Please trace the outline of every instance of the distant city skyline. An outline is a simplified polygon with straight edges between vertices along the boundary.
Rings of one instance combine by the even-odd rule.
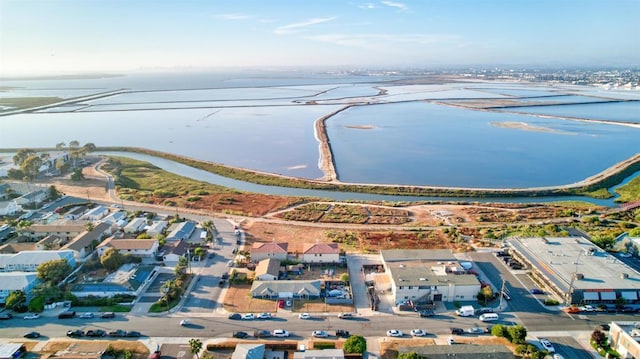
[[[186,1],[0,0],[0,76],[155,70],[212,69],[226,67],[264,68],[275,67],[431,67],[504,64],[542,66],[627,66],[640,64],[640,0],[601,1],[597,0],[541,0],[537,1],[489,0],[360,1],[352,0],[295,1],[291,0]]]

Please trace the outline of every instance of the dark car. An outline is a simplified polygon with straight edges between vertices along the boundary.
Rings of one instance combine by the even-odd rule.
[[[218,286],[220,287],[224,287],[224,286],[226,282],[224,279],[222,279],[218,282]]]
[[[236,320],[240,320],[242,316],[238,313],[233,313],[228,316],[228,319]]]
[[[229,274],[228,273],[224,273],[223,275],[222,273],[221,279],[225,280],[229,278]]]
[[[350,334],[348,331],[344,330],[336,330],[336,334],[335,332],[336,337],[343,337],[347,338],[351,335]]]
[[[141,333],[137,331],[127,331],[124,336],[127,337],[140,337],[141,335]]]
[[[118,329],[119,330],[114,330],[109,332],[108,335],[111,337],[124,337],[126,333],[126,331]]]
[[[422,317],[430,317],[435,315],[435,312],[432,310],[423,310],[419,311],[419,316]]]
[[[65,334],[69,337],[80,337],[84,336],[84,332],[81,330],[70,330]]]
[[[451,328],[451,334],[458,335],[463,335],[465,333],[463,329],[461,328]]]
[[[238,332],[233,332],[233,337],[235,338],[244,339],[248,337],[249,336],[248,333],[241,331],[236,331]]]
[[[636,311],[637,310],[633,307],[629,306],[625,306],[621,308],[620,311],[624,313],[632,313]]]
[[[605,323],[599,325],[599,328],[604,331],[609,331],[610,329],[610,325]]]
[[[24,338],[35,339],[35,338],[39,338],[41,336],[40,333],[33,331],[32,332],[28,332],[23,335]]]
[[[90,337],[102,337],[106,336],[106,332],[104,330],[98,329],[94,329],[96,330],[88,330],[85,334],[85,336]]]
[[[66,311],[58,314],[58,319],[71,319],[75,317],[76,313],[75,311]]]
[[[531,290],[530,288],[530,293],[533,294],[542,294],[546,293],[542,290],[538,288],[532,288]]]
[[[0,319],[5,320],[11,319],[13,317],[11,313],[0,313]]]
[[[267,330],[258,330],[254,332],[254,337],[259,338],[269,337],[271,336],[271,332]]]
[[[101,318],[106,319],[110,319],[115,318],[115,313],[113,312],[106,312],[101,315]]]

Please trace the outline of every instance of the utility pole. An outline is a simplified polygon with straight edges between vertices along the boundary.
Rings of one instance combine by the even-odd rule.
[[[499,310],[502,311],[502,307],[503,301],[504,293],[506,282],[503,276],[502,279],[502,285],[500,291],[500,295]]]
[[[575,266],[575,270],[571,277],[570,283],[568,291],[565,296],[565,305],[568,306],[571,304],[571,301],[574,290],[574,283],[577,278],[578,273],[578,269],[579,259],[582,253],[582,250],[580,250],[576,259]]]

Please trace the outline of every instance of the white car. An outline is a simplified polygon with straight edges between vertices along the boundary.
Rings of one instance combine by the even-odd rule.
[[[29,314],[24,316],[24,319],[27,320],[31,320],[40,318],[40,314],[36,313],[31,313]]]
[[[473,327],[466,330],[471,334],[481,334],[485,333],[485,329],[478,327]]]
[[[539,340],[544,349],[551,353],[553,353],[555,352],[555,348],[553,346],[550,341],[544,338],[540,338]]]
[[[248,314],[243,314],[241,318],[243,320],[251,320],[255,319],[255,316],[251,313],[246,313]]]
[[[86,313],[82,313],[79,317],[79,318],[84,319],[90,319],[94,318],[94,314],[92,313],[88,312]]]
[[[180,321],[180,325],[182,326],[186,326],[189,325],[189,321],[185,319],[184,319]]]
[[[271,319],[272,317],[271,313],[265,312],[257,315],[257,318],[260,319]]]
[[[584,305],[586,306],[579,307],[580,311],[587,312],[593,312],[597,309],[591,305]]]
[[[552,358],[555,359],[566,359],[560,354],[556,354],[558,353],[554,354],[553,354]]]
[[[422,337],[427,335],[427,334],[424,330],[420,329],[415,329],[411,330],[411,336]]]
[[[393,329],[392,330],[388,330],[387,333],[386,333],[388,337],[402,337],[404,335],[402,331]]]
[[[318,330],[312,332],[312,336],[318,338],[327,338],[329,335],[326,331]]]
[[[298,318],[301,319],[311,319],[311,317],[309,313],[302,313],[300,314],[299,314]]]
[[[274,337],[289,337],[290,335],[288,331],[281,329],[277,329],[272,331],[274,332],[272,333]]]

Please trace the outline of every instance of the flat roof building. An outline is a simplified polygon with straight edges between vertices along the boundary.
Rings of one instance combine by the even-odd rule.
[[[621,358],[640,358],[640,322],[612,322],[610,326],[609,335],[609,341],[611,348],[617,351],[621,356]]]
[[[583,237],[535,237],[533,238],[512,238],[507,241],[510,247],[510,254],[516,259],[531,268],[531,275],[564,300],[566,304],[603,303],[615,303],[617,298],[624,298],[627,303],[637,303],[640,289],[640,274],[619,259],[611,255]]]

